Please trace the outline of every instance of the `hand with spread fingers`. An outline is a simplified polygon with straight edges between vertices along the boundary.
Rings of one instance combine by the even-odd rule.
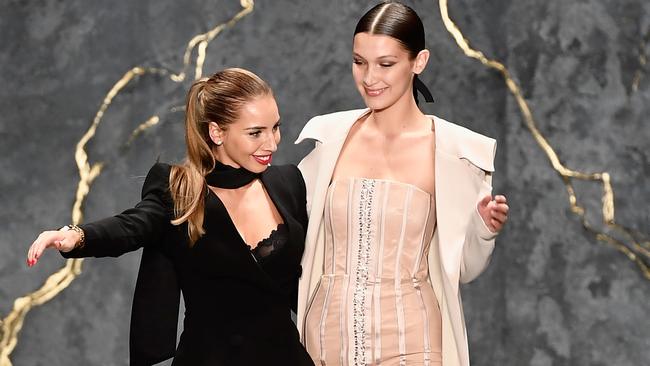
[[[493,198],[491,195],[487,195],[478,203],[477,207],[480,215],[483,221],[492,232],[497,233],[501,231],[507,220],[509,208],[507,204],[507,200],[505,196],[501,195],[497,195]]]
[[[43,231],[32,244],[29,249],[26,262],[30,267],[36,264],[38,260],[46,249],[51,248],[56,249],[62,252],[69,252],[80,244],[82,237],[81,233],[77,230],[70,229],[69,225],[57,231]]]

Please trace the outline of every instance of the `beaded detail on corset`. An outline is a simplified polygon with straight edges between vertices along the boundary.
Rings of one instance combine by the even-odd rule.
[[[365,343],[364,338],[366,330],[365,317],[366,293],[366,283],[368,279],[370,259],[370,248],[372,240],[371,223],[372,217],[371,213],[374,193],[374,181],[366,179],[361,180],[361,187],[358,211],[358,222],[359,226],[357,262],[355,286],[353,301],[354,327],[354,361],[355,365],[366,365],[365,352]]]
[[[436,296],[427,280],[429,270],[427,260],[428,249],[435,229],[435,201],[432,195],[412,185],[393,181],[363,178],[348,178],[333,181],[327,193],[324,216],[324,235],[325,239],[324,272],[306,316],[305,341],[308,352],[317,365],[412,365],[441,365],[441,319]]]

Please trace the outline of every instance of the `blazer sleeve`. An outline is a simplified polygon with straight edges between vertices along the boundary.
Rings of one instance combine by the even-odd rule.
[[[159,242],[162,234],[170,223],[173,205],[169,190],[169,176],[171,168],[168,164],[157,163],[149,170],[142,189],[141,201],[134,207],[114,216],[79,226],[83,229],[85,236],[85,245],[81,248],[75,249],[66,253],[60,252],[64,258],[119,256],[127,252],[133,251],[143,246]]]
[[[495,245],[495,240],[497,233],[491,232],[479,214],[477,206],[473,207],[463,247],[461,264],[460,269],[460,283],[466,283],[470,282],[479,276],[488,267]],[[470,169],[474,171],[482,181],[480,190],[477,198],[477,202],[485,196],[492,193],[492,172],[486,171],[468,162]]]

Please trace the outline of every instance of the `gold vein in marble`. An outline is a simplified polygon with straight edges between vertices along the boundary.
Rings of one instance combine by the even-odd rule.
[[[614,192],[611,183],[611,178],[609,172],[587,173],[570,169],[563,165],[554,149],[540,131],[529,107],[523,96],[522,92],[509,71],[501,62],[487,58],[481,51],[472,48],[460,29],[451,19],[449,15],[447,0],[439,0],[439,6],[444,25],[466,56],[476,59],[486,66],[496,70],[502,75],[509,90],[515,98],[521,111],[525,125],[537,143],[545,153],[553,168],[561,177],[564,183],[568,194],[570,209],[581,221],[584,228],[595,235],[596,239],[608,244],[623,254],[637,265],[646,279],[650,281],[650,241],[640,239],[648,235],[637,235],[631,230],[615,222]],[[586,181],[600,182],[602,186],[602,221],[613,232],[619,233],[623,238],[617,238],[611,233],[604,232],[596,228],[587,221],[584,207],[580,205],[572,183],[574,179]],[[645,57],[640,63],[645,66]]]
[[[150,128],[156,125],[160,122],[160,117],[156,115],[154,115],[138,126],[131,134],[129,138],[126,143],[126,147],[129,147],[138,136],[145,131]]]
[[[88,142],[94,137],[96,130],[113,100],[127,85],[137,77],[147,74],[155,74],[167,76],[174,82],[180,83],[186,79],[185,71],[191,64],[191,57],[193,50],[197,47],[197,54],[194,70],[196,79],[201,77],[208,44],[226,28],[234,26],[239,20],[252,12],[254,8],[254,0],[240,0],[241,10],[232,18],[226,22],[216,26],[208,32],[194,36],[188,43],[183,58],[183,65],[179,73],[173,73],[166,69],[137,66],[126,72],[114,85],[105,96],[89,128],[76,145],[75,158],[80,177],[72,210],[72,224],[80,224],[83,220],[83,203],[90,191],[93,181],[100,175],[105,163],[101,162],[90,164],[85,148]],[[68,259],[64,267],[49,276],[39,289],[15,300],[12,311],[0,322],[0,366],[12,366],[10,356],[18,342],[18,335],[23,326],[25,317],[32,308],[43,304],[55,297],[73,281],[81,272],[83,259]],[[159,123],[160,117],[155,115],[137,127],[132,133],[127,142],[127,146],[144,131]]]
[[[632,91],[634,92],[638,91],[639,84],[643,76],[644,72],[647,62],[647,57],[646,53],[645,46],[647,40],[643,39],[639,45],[639,54],[638,58],[639,66],[634,75],[632,83]]]

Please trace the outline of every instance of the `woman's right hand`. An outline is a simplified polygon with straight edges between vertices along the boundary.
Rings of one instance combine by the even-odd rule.
[[[81,237],[79,233],[73,230],[60,230],[56,231],[45,231],[40,234],[30,247],[27,256],[27,265],[31,267],[36,264],[38,260],[46,248],[53,248],[63,252],[68,252],[74,249],[81,239]]]

